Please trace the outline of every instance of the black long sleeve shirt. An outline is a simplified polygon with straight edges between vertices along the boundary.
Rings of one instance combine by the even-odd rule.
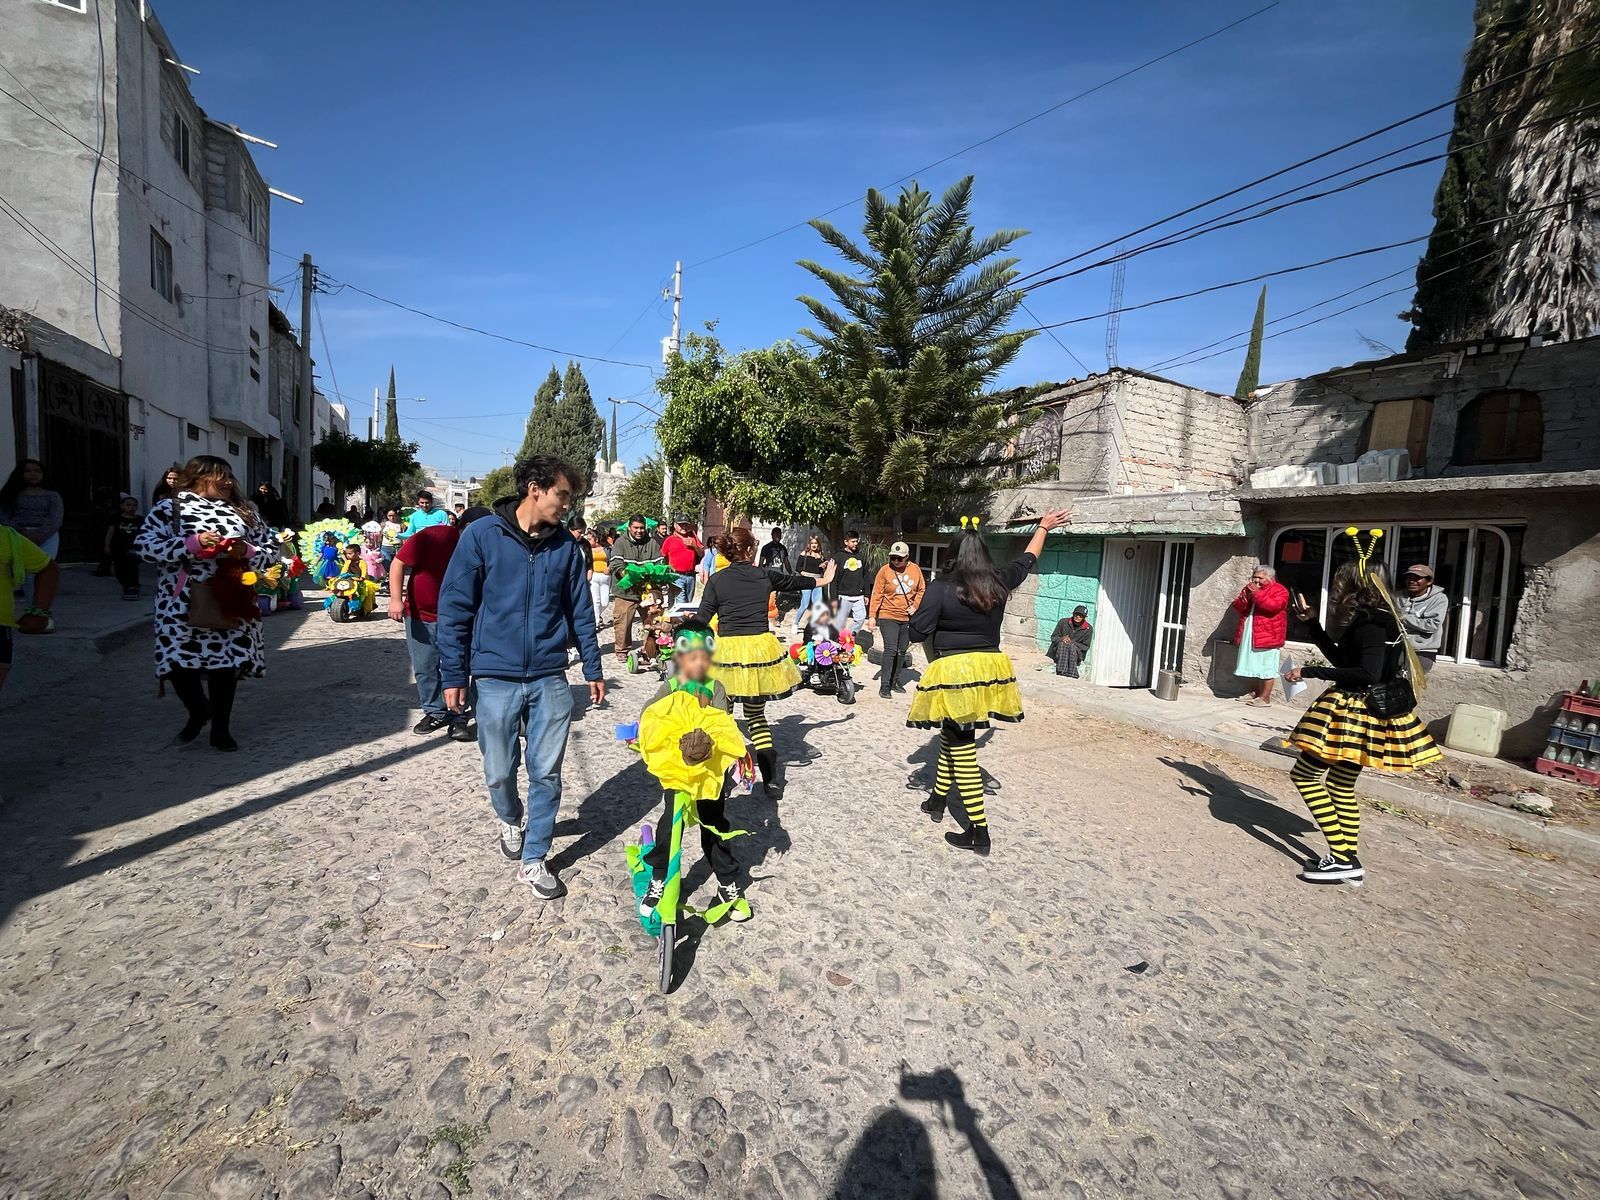
[[[1340,686],[1357,689],[1371,686],[1385,680],[1388,668],[1390,645],[1400,634],[1392,615],[1386,611],[1358,609],[1337,640],[1333,639],[1314,617],[1308,624],[1313,641],[1329,660],[1329,667],[1309,666],[1302,668],[1302,677],[1328,680]]]
[[[910,636],[915,641],[931,641],[934,650],[940,655],[965,651],[999,651],[1006,600],[1002,601],[986,614],[961,602],[953,585],[945,580],[937,580],[929,584],[921,604],[911,616],[909,624]],[[1008,593],[1015,590],[1033,570],[1037,560],[1033,554],[1024,553],[1002,570],[1001,575]]]
[[[718,617],[718,634],[725,637],[754,635],[769,632],[768,611],[769,598],[774,591],[796,591],[816,586],[816,578],[808,575],[792,575],[777,571],[766,571],[748,562],[734,562],[712,575],[706,582],[696,614],[699,620],[709,622],[713,616]]]

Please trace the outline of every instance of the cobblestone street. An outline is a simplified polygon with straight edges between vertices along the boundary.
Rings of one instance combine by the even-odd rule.
[[[1322,847],[1286,776],[1183,743],[1042,708],[981,743],[996,847],[987,862],[954,853],[916,807],[932,747],[870,683],[856,707],[804,694],[770,707],[791,784],[783,798],[729,806],[752,877],[753,923],[692,932],[676,993],[656,993],[654,948],[634,917],[622,842],[659,803],[637,757],[613,739],[613,724],[633,720],[651,685],[627,679],[575,725],[554,860],[570,891],[565,900],[538,905],[499,854],[476,747],[412,735],[414,697],[399,629],[386,621],[339,628],[318,612],[269,620],[268,679],[240,686],[236,755],[167,747],[180,706],[156,698],[144,641],[113,653],[99,669],[31,696],[4,694],[9,771],[1,786],[0,1195],[19,1197],[347,1198],[558,1197],[1008,1198],[1012,1197],[1561,1198],[1600,1195],[1600,882],[1591,870],[1367,807],[1364,889],[1307,887],[1293,877],[1304,851]],[[684,855],[703,900],[711,889],[696,846]]]

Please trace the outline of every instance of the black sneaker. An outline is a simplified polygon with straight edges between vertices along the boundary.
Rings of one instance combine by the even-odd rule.
[[[450,739],[457,742],[475,742],[475,730],[470,722],[466,720],[459,720],[451,723],[449,735]]]
[[[1314,865],[1309,865],[1300,872],[1299,877],[1306,882],[1334,884],[1341,883],[1359,887],[1364,881],[1364,868],[1357,858],[1342,860],[1329,855]]]
[[[639,902],[639,917],[644,918],[650,917],[664,894],[665,882],[664,878],[657,878],[653,877],[644,896]]]
[[[750,920],[752,916],[748,903],[744,901],[741,887],[737,882],[719,885],[717,892],[718,903],[727,905],[726,919],[733,922],[740,923]]]
[[[450,721],[446,718],[426,714],[413,728],[413,733],[420,735],[430,734],[440,729],[450,725]]]
[[[524,831],[520,826],[502,821],[500,823],[499,844],[501,852],[507,859],[520,860],[524,838]]]

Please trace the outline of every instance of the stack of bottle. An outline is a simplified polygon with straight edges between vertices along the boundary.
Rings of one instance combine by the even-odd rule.
[[[1595,696],[1587,680],[1578,691],[1563,696],[1562,706],[1551,728],[1537,767],[1545,773],[1583,778],[1576,773],[1596,776],[1582,781],[1593,783],[1600,779],[1600,699]],[[1546,769],[1549,767],[1572,768],[1568,771]]]

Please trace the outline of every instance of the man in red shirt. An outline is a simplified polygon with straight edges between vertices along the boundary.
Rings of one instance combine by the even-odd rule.
[[[678,601],[692,601],[696,579],[696,571],[704,547],[698,538],[695,523],[687,520],[677,520],[671,535],[664,539],[662,546],[663,554],[668,564],[677,576]]]
[[[412,731],[423,736],[448,726],[450,739],[461,742],[475,740],[467,715],[453,713],[445,706],[436,641],[437,604],[443,578],[463,529],[475,518],[489,514],[490,510],[476,505],[462,513],[456,524],[441,524],[424,527],[402,542],[390,567],[388,616],[405,625],[408,650],[423,716]]]

